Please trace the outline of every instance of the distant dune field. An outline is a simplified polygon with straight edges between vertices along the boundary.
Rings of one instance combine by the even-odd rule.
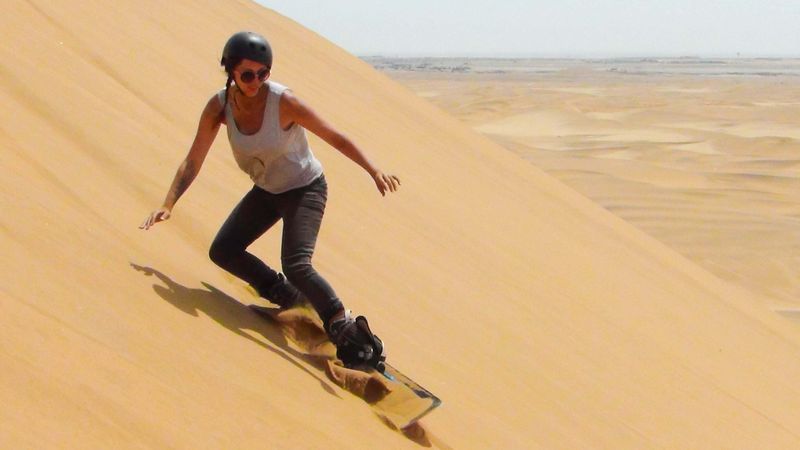
[[[523,157],[725,280],[747,288],[770,309],[787,312],[800,307],[800,95],[800,63],[796,60],[694,60],[690,59],[581,61],[555,60],[468,60],[446,59],[401,60],[377,59],[371,61],[394,78],[500,144]]]

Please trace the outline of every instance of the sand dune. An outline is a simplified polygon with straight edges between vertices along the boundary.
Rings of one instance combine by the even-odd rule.
[[[784,100],[796,97],[800,85],[790,76],[761,77],[756,75],[728,77],[680,74],[628,74],[608,71],[617,62],[570,62],[585,66],[583,70],[565,70],[556,73],[474,75],[391,72],[393,76],[416,91],[438,89],[439,95],[429,98],[505,147],[527,159],[722,278],[749,289],[770,310],[800,303],[800,275],[797,257],[800,252],[800,152],[800,136],[797,132],[798,103]],[[789,62],[775,61],[758,62],[762,67],[777,71]],[[729,61],[731,68],[754,63],[746,61]],[[499,106],[488,113],[481,105],[491,102]]]
[[[5,448],[410,448],[426,445],[443,448],[796,448],[800,443],[799,337],[795,325],[755,305],[752,298],[529,164],[309,30],[250,2],[124,2],[11,1],[3,5],[0,79],[2,218],[0,370],[0,444]],[[364,401],[334,384],[319,367],[286,344],[283,333],[247,309],[252,294],[208,260],[207,249],[218,227],[250,185],[235,165],[222,135],[214,146],[198,178],[176,208],[172,219],[144,233],[136,227],[161,200],[191,141],[202,106],[225,81],[216,64],[224,39],[239,29],[259,30],[271,39],[276,56],[273,78],[290,86],[325,117],[356,140],[382,167],[399,174],[405,183],[399,194],[382,199],[362,170],[316,139],[311,142],[326,168],[331,193],[315,263],[352,310],[370,316],[370,323],[387,343],[392,362],[444,399],[443,407],[424,420],[420,434],[408,436],[389,428]],[[280,234],[276,230],[250,248],[270,261],[277,261]]]

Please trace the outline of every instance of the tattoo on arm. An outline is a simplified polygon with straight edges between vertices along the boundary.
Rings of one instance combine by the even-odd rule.
[[[178,181],[175,188],[175,198],[176,200],[182,196],[188,188],[196,176],[197,172],[196,168],[192,161],[187,160],[182,175]]]

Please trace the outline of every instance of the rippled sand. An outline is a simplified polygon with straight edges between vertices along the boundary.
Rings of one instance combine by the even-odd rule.
[[[507,148],[519,154],[633,224],[720,276],[767,298],[770,308],[779,310],[800,304],[800,77],[781,73],[779,61],[754,61],[764,70],[775,70],[773,76],[718,76],[713,71],[699,76],[682,73],[623,73],[618,68],[626,65],[607,62],[571,63],[563,70],[547,73],[448,73],[392,71],[388,74]]]

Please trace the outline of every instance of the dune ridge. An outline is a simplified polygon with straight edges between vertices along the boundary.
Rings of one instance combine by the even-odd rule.
[[[155,447],[252,448],[274,447],[417,448],[421,443],[444,448],[793,448],[800,444],[798,334],[794,328],[753,305],[751,298],[474,131],[343,50],[288,19],[248,1],[123,1],[115,3],[11,0],[0,19],[8,38],[1,43],[0,132],[4,216],[0,220],[2,295],[0,444],[4,447],[85,448]],[[405,184],[399,194],[382,199],[363,171],[314,138],[311,145],[324,164],[332,192],[314,263],[351,308],[370,317],[370,324],[389,345],[391,362],[443,398],[445,405],[423,421],[430,442],[410,439],[383,424],[363,401],[332,384],[320,370],[282,344],[278,331],[248,310],[251,294],[207,259],[207,248],[216,230],[250,184],[235,166],[222,132],[197,179],[178,204],[171,219],[144,234],[136,226],[161,200],[191,141],[202,106],[225,81],[216,64],[224,39],[242,28],[268,35],[276,54],[273,79],[286,84],[362,146],[383,168],[399,174]],[[274,264],[278,257],[279,235],[277,228],[249,249]]]

